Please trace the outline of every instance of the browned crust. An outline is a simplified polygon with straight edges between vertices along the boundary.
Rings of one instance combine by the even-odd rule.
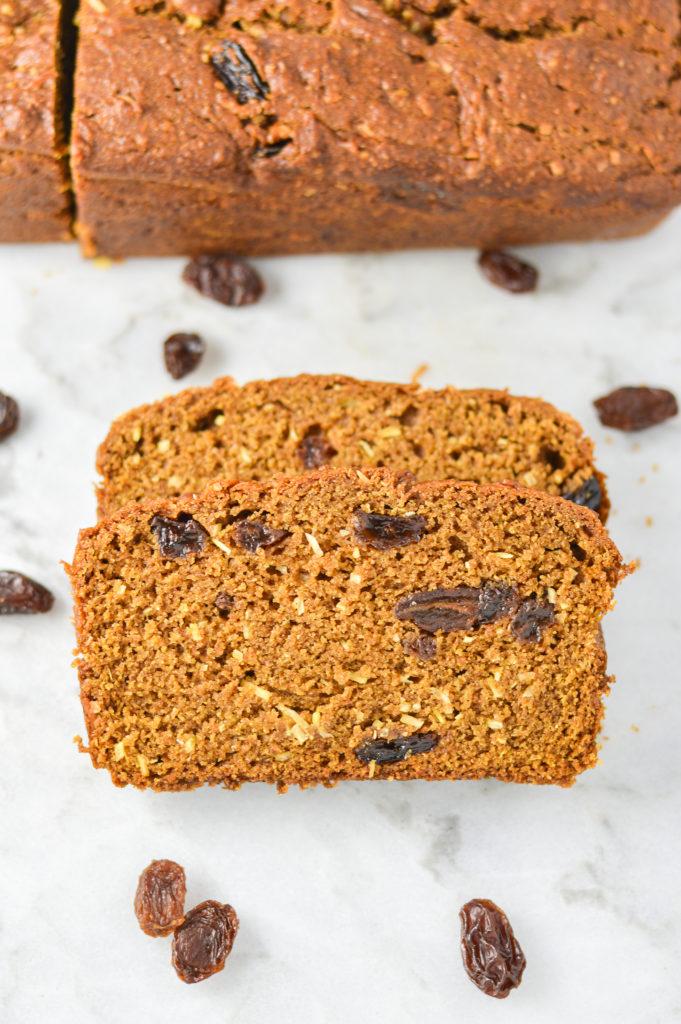
[[[102,12],[83,4],[75,104],[74,177],[79,200],[79,234],[86,250],[115,256],[225,250],[264,255],[298,252],[378,250],[421,246],[500,245],[637,234],[657,223],[681,198],[681,90],[678,82],[680,23],[677,0],[630,4],[576,0],[533,6],[474,0],[428,14],[423,4],[336,0],[332,3],[234,0],[198,23],[187,0],[143,7],[128,0],[111,0]],[[242,46],[267,84],[266,92],[240,103],[215,76],[210,63],[227,39]],[[287,146],[264,157],[264,150],[284,140]]]

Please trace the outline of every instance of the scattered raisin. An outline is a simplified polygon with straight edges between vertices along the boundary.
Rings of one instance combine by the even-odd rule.
[[[478,260],[479,266],[486,278],[496,286],[513,293],[524,293],[536,290],[539,275],[535,267],[506,252],[486,250],[480,253]]]
[[[536,643],[541,641],[544,627],[554,622],[554,609],[550,603],[531,597],[521,602],[511,622],[512,631],[519,640]]]
[[[5,570],[0,572],[0,614],[31,613],[44,613],[51,609],[54,599],[52,593],[45,587],[19,572]]]
[[[565,499],[583,507],[598,511],[602,501],[603,495],[601,486],[597,477],[593,476],[574,490],[562,495]]]
[[[0,442],[8,437],[17,430],[19,422],[19,407],[17,401],[10,396],[0,392]]]
[[[401,598],[395,607],[395,614],[398,619],[411,621],[419,628],[429,633],[433,633],[440,629],[446,633],[456,629],[469,629],[478,623],[478,604],[479,592],[478,588],[462,586],[452,589],[438,589],[413,593]]]
[[[599,418],[603,425],[624,431],[632,431],[644,429],[660,423],[678,414],[678,407],[676,398],[669,390],[645,387],[622,387],[601,398],[594,401]]]
[[[403,761],[413,755],[427,752],[433,749],[438,743],[438,736],[433,733],[422,733],[406,737],[402,737],[392,740],[367,740],[355,749],[355,755],[361,763],[368,764],[372,761],[379,765]]]
[[[337,453],[326,437],[321,434],[311,434],[303,438],[295,449],[295,453],[307,471],[327,465]]]
[[[230,615],[234,605],[234,598],[226,592],[220,592],[214,600],[214,605],[217,609],[221,617],[226,618]]]
[[[355,516],[354,534],[359,541],[378,550],[386,550],[406,546],[421,541],[427,527],[427,520],[422,515],[405,516],[368,513],[358,509]]]
[[[287,531],[269,526],[261,521],[257,520],[245,520],[236,524],[232,535],[235,543],[248,551],[253,552],[262,547],[271,547],[290,535]]]
[[[269,93],[269,86],[262,78],[253,63],[244,50],[238,43],[227,41],[223,45],[221,54],[210,57],[210,62],[215,73],[220,80],[224,84],[240,105],[244,105],[250,100],[264,99]]]
[[[181,276],[186,283],[193,286],[201,294],[229,306],[241,306],[256,302],[261,296],[264,290],[264,284],[257,271],[245,261],[225,255],[212,256],[204,254],[188,263]]]
[[[434,637],[425,633],[415,636],[410,636],[403,639],[402,644],[404,650],[406,654],[415,656],[423,660],[434,660],[436,653],[436,641]]]
[[[484,623],[496,621],[509,615],[518,607],[519,596],[515,588],[502,584],[486,583],[481,589],[478,600],[478,612],[480,622]]]
[[[210,900],[198,905],[187,914],[184,921],[175,931],[172,944],[172,963],[180,979],[189,984],[202,981],[222,970],[232,947],[239,925],[236,913],[230,905]]]
[[[153,860],[140,876],[134,902],[135,914],[142,930],[148,935],[156,937],[170,935],[184,920],[184,906],[186,891],[185,872],[181,866],[170,860]]]
[[[180,379],[195,369],[200,363],[205,351],[205,343],[199,335],[191,333],[175,333],[167,338],[164,344],[164,361],[169,374],[175,379]]]
[[[150,529],[157,539],[159,552],[163,558],[181,558],[191,554],[198,554],[205,549],[209,535],[203,526],[186,513],[180,513],[176,520],[160,515],[154,515],[150,521]]]
[[[519,986],[526,964],[525,957],[506,916],[502,910],[489,900],[474,899],[465,904],[459,912],[462,925],[461,949],[464,968],[469,977],[482,992],[496,998],[506,998],[511,990]]]

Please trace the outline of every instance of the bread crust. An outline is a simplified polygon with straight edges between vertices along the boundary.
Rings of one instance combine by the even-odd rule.
[[[374,0],[287,0],[286,4],[247,0],[211,5],[198,17],[190,0],[145,7],[130,0],[112,0],[101,10],[83,4],[76,83],[73,171],[79,211],[78,231],[85,250],[115,256],[228,251],[250,255],[465,245],[492,248],[513,244],[620,237],[648,230],[681,199],[681,77],[678,73],[681,22],[677,0],[644,0],[635,4],[573,0],[545,3],[478,0],[452,5],[398,1],[387,10]],[[214,71],[227,44],[236,44],[259,76],[262,86],[234,95]]]

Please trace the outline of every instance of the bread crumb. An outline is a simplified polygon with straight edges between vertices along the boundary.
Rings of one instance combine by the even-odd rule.
[[[645,519],[645,523],[647,527],[652,527],[653,525],[653,517],[651,516],[646,516]]]
[[[430,369],[429,364],[424,363],[420,364],[412,374],[410,378],[410,383],[413,385],[418,385],[422,376]]]
[[[323,557],[323,551],[319,543],[313,534],[305,533],[305,537],[315,556],[319,557]]]

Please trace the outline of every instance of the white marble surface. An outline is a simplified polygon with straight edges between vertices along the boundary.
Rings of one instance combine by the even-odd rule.
[[[664,1024],[681,1019],[680,621],[679,466],[681,419],[632,437],[600,428],[590,401],[618,384],[644,382],[681,391],[681,220],[680,213],[647,238],[620,244],[540,248],[531,255],[544,275],[537,295],[513,298],[482,281],[470,251],[262,261],[268,296],[252,309],[230,310],[200,298],[179,282],[181,261],[134,261],[105,270],[82,261],[73,247],[0,248],[0,388],[21,401],[21,431],[0,446],[0,565],[36,576],[58,597],[50,615],[0,620],[1,880],[0,1018],[5,1024],[168,1021],[299,1024],[521,1021],[525,1024]],[[601,766],[566,791],[489,783],[372,783],[278,795],[263,786],[163,795],[116,789],[71,742],[83,728],[73,668],[69,592],[59,559],[70,559],[78,527],[93,522],[93,453],[114,414],[179,387],[164,373],[160,345],[168,332],[200,330],[210,346],[205,362],[185,383],[204,384],[221,373],[244,379],[309,371],[342,371],[361,376],[403,380],[427,361],[424,383],[499,386],[545,397],[576,415],[596,439],[599,464],[610,476],[613,534],[627,557],[641,558],[641,570],[624,584],[605,631],[617,683],[608,702]],[[225,972],[200,986],[183,986],[171,970],[169,941],[148,939],[139,931],[130,906],[139,871],[153,857],[174,857],[188,869],[189,905],[209,897],[234,902],[243,924]],[[504,1004],[486,998],[464,977],[458,952],[458,908],[475,895],[491,898],[507,909],[528,957],[525,981]]]

